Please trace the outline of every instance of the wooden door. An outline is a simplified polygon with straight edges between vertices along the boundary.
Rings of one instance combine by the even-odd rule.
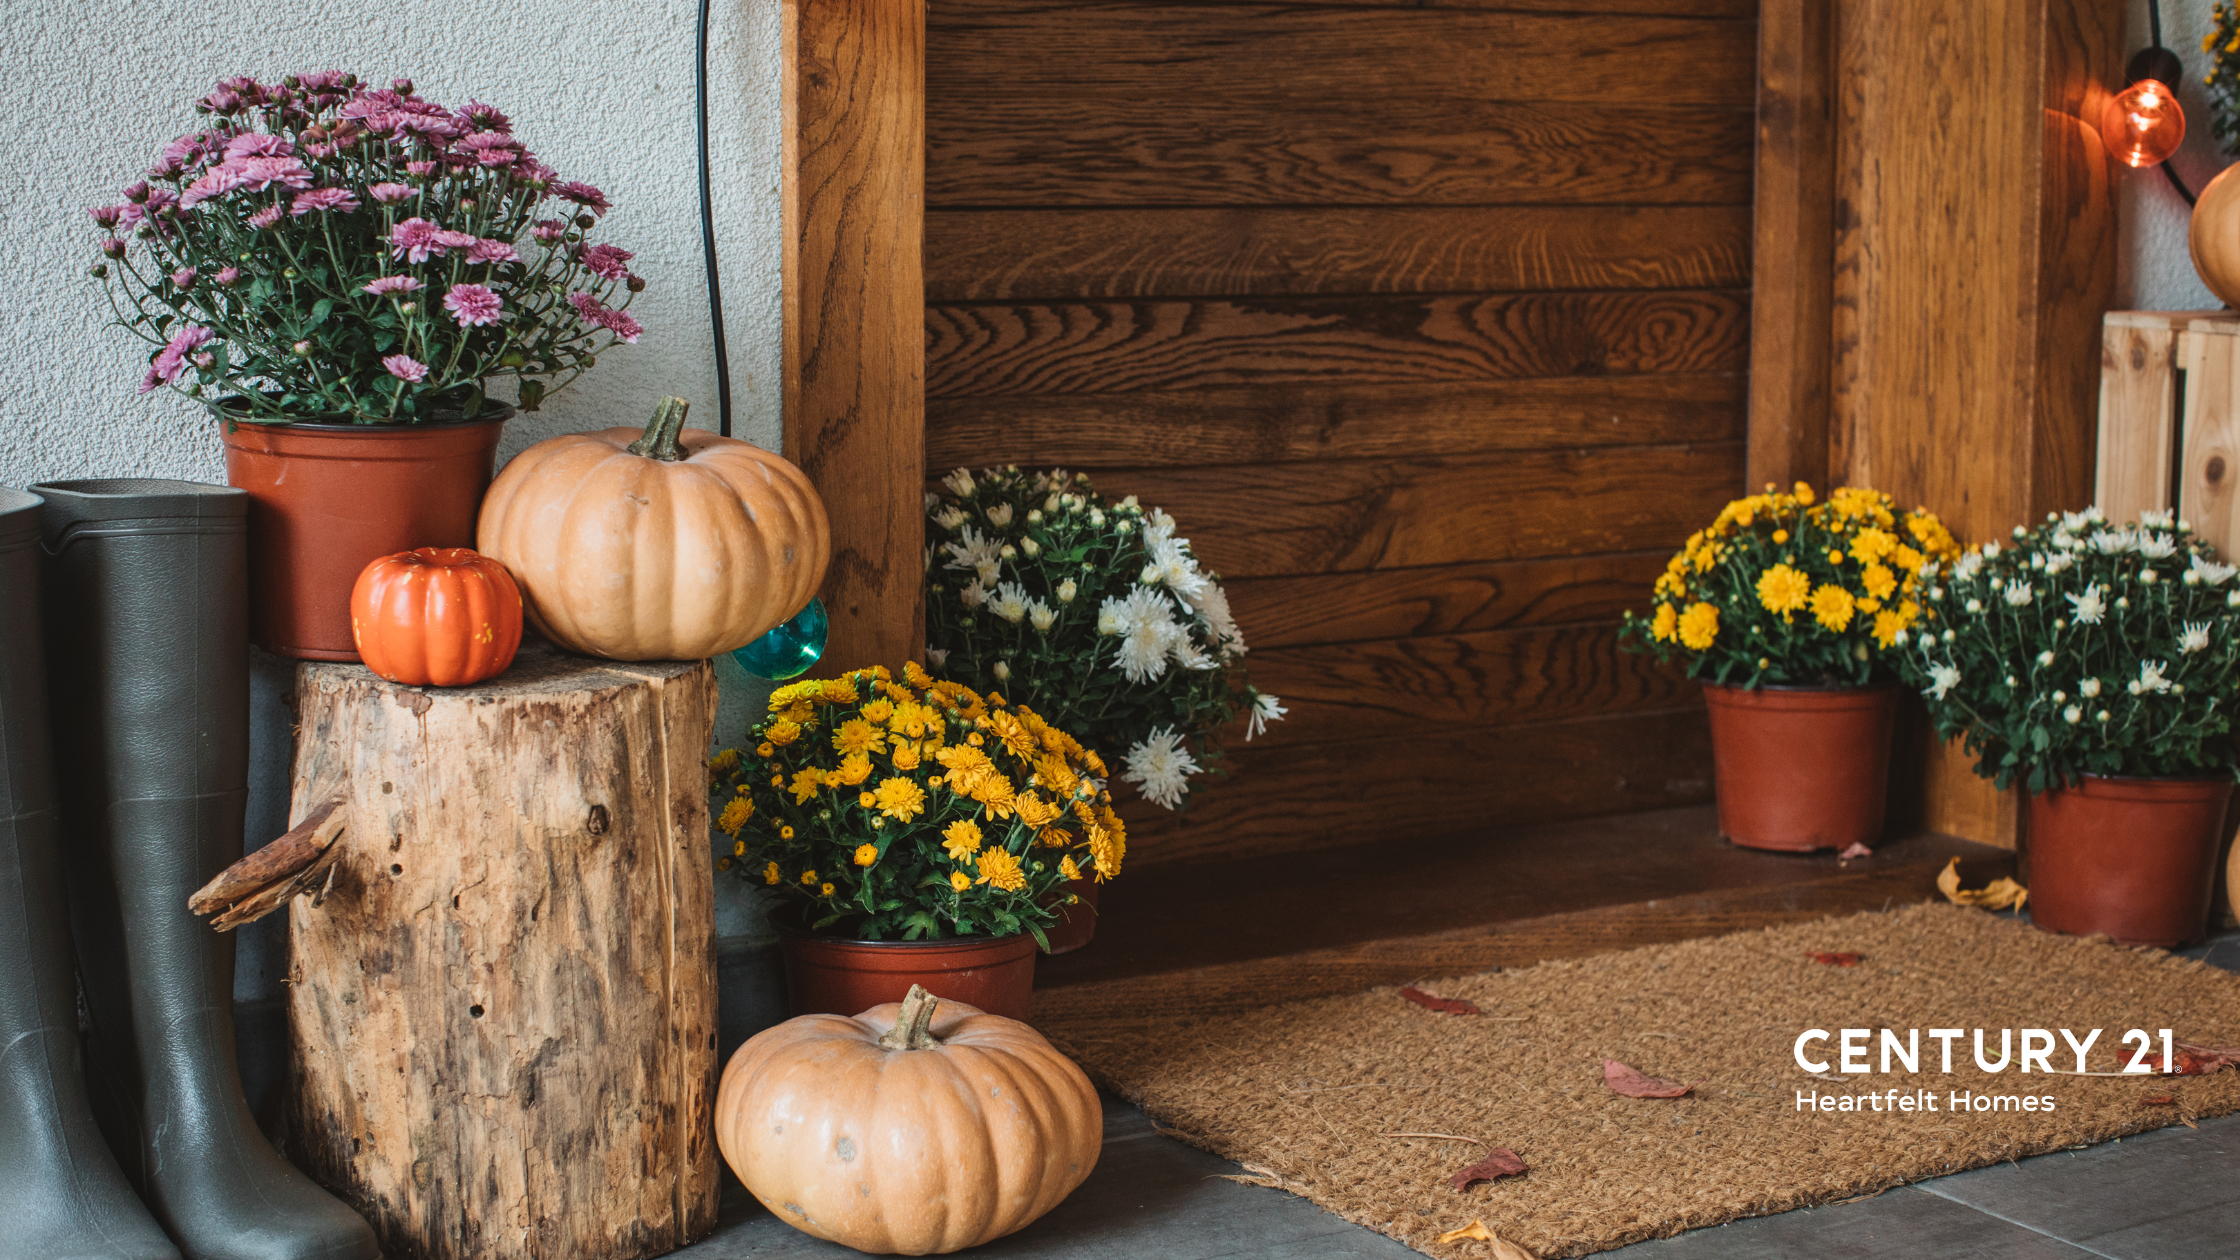
[[[1255,682],[1292,706],[1290,718],[1234,755],[1235,780],[1200,793],[1185,822],[1136,809],[1136,861],[1245,856],[1381,841],[1467,842],[1490,827],[1709,800],[1709,757],[1699,699],[1677,674],[1617,650],[1616,616],[1641,601],[1667,554],[1744,486],[1756,43],[1754,0],[1500,0],[1196,3],[929,0],[926,52],[926,458],[929,471],[1004,462],[1089,469],[1103,490],[1167,508],[1230,588]]]

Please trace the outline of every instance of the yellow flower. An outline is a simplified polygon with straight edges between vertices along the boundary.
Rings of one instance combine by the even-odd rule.
[[[821,696],[823,685],[820,681],[804,680],[779,687],[772,692],[768,701],[768,710],[774,713],[793,705]]]
[[[877,804],[884,815],[906,822],[923,812],[926,802],[925,792],[914,780],[902,777],[888,777],[881,782],[876,793]]]
[[[1060,827],[1046,827],[1038,835],[1038,842],[1042,847],[1055,848],[1066,848],[1074,842],[1074,835]]]
[[[744,840],[735,841],[732,857],[743,857],[746,849],[746,844]]]
[[[814,886],[818,881],[817,872],[813,869],[804,870],[800,878],[801,883],[805,886]]]
[[[1060,755],[1051,755],[1036,761],[1036,774],[1042,785],[1061,801],[1068,800],[1074,796],[1079,786],[1078,777]]]
[[[827,898],[831,897],[835,891],[835,884],[826,882],[820,885],[820,895]]]
[[[973,788],[984,776],[994,773],[993,765],[980,749],[968,746],[952,746],[937,751],[934,758],[948,770],[947,781],[952,790],[964,794],[969,794]]]
[[[1015,804],[1021,822],[1029,827],[1038,829],[1062,816],[1062,807],[1044,801],[1031,790],[1018,793]]]
[[[728,858],[719,858],[715,864],[715,868],[719,871],[728,871],[731,867],[732,863],[732,859]]]
[[[764,876],[767,885],[777,885],[781,880],[781,874],[778,865],[775,861],[771,861],[766,864]]]
[[[1706,602],[1698,602],[1679,617],[1678,632],[1683,645],[1691,650],[1704,651],[1714,642],[1718,629],[1718,612],[1714,606]]]
[[[1017,859],[1007,849],[991,848],[978,853],[977,864],[980,874],[975,883],[990,884],[1001,890],[1014,892],[1023,889],[1026,881]]]
[[[1869,593],[1877,599],[1887,599],[1896,590],[1897,582],[1895,574],[1887,567],[1879,563],[1869,563],[1862,572],[1861,577],[1862,583]]]
[[[780,718],[770,724],[765,733],[769,743],[778,746],[789,746],[799,738],[801,731],[800,723],[784,718]]]
[[[849,785],[859,785],[869,777],[872,768],[869,756],[860,752],[844,758],[835,776],[840,784]]]
[[[864,705],[862,710],[863,718],[869,722],[884,725],[894,715],[894,705],[889,699],[879,698]]]
[[[1898,544],[1898,540],[1890,533],[1880,528],[1872,527],[1860,530],[1852,542],[1851,554],[1863,564],[1878,562],[1890,553]]]
[[[969,820],[958,820],[949,824],[943,831],[943,846],[951,860],[963,861],[966,856],[979,850],[984,835],[977,824]]]
[[[1908,545],[1900,544],[1892,549],[1889,558],[1909,575],[1917,574],[1925,559],[1921,552]]]
[[[820,684],[819,689],[822,699],[829,703],[840,705],[852,705],[858,702],[858,695],[851,680],[845,678],[826,680]]]
[[[1873,635],[1879,647],[1886,648],[1892,646],[1898,634],[1905,628],[1906,618],[1894,610],[1885,609],[1874,616]]]
[[[1790,536],[1788,531],[1784,529],[1776,529],[1771,536],[1771,540],[1776,544],[1783,544],[1787,542]]]
[[[889,730],[913,738],[922,738],[928,729],[937,718],[935,711],[924,705],[912,702],[896,706],[886,720]]]
[[[876,798],[874,794],[868,790],[859,794],[859,806],[865,808],[872,808],[876,803]]]
[[[1758,580],[1756,588],[1761,604],[1770,611],[1778,613],[1792,612],[1803,607],[1809,595],[1810,581],[1805,575],[1784,562],[1769,568]],[[1710,607],[1705,604],[1697,604],[1698,608]],[[1695,610],[1691,608],[1688,615],[1693,615]]]
[[[803,700],[788,708],[783,715],[784,719],[794,723],[798,726],[805,726],[816,717],[815,703],[809,700]]]
[[[858,847],[853,854],[853,862],[860,867],[868,867],[874,864],[880,855],[876,845],[866,843]]]
[[[1854,601],[1849,592],[1833,584],[1820,585],[1811,595],[1812,611],[1819,624],[1829,630],[1840,633],[1847,628],[1854,614]]]
[[[1081,879],[1081,874],[1078,867],[1072,858],[1068,856],[1061,859],[1059,869],[1062,876],[1069,881]]]
[[[1831,564],[1839,566],[1844,562],[1844,553],[1839,549],[1831,549],[1828,553],[1828,558]]]
[[[1091,749],[1084,749],[1081,754],[1082,760],[1092,774],[1100,778],[1108,775],[1107,768],[1100,755]]]
[[[961,871],[954,871],[949,877],[949,883],[954,890],[960,893],[970,888],[973,882],[970,876]]]
[[[1651,623],[1651,632],[1654,639],[1661,642],[1670,642],[1675,638],[1678,615],[1672,604],[1659,604]]]
[[[1010,780],[1000,773],[989,773],[978,778],[966,793],[980,803],[989,817],[996,819],[1009,819],[1015,808],[1014,787]]]
[[[718,819],[717,826],[726,834],[736,836],[740,829],[753,814],[753,806],[750,798],[743,796],[734,796],[724,807]]]
[[[772,743],[765,741],[757,746],[757,755],[764,758],[768,758],[774,755],[775,747]]]
[[[727,772],[736,768],[740,760],[740,754],[736,748],[727,748],[712,756],[708,763],[711,769],[720,772]]]
[[[1016,716],[1010,713],[999,713],[992,716],[992,728],[1005,747],[1018,757],[1029,760],[1033,759],[1040,751],[1039,741],[1035,737]]]
[[[899,741],[892,754],[893,765],[898,769],[907,771],[917,769],[921,763],[921,757],[917,744]]]
[[[903,668],[904,678],[910,685],[922,689],[934,686],[934,681],[916,661],[906,661]]]
[[[886,734],[883,730],[860,718],[851,718],[842,724],[832,737],[832,746],[844,755],[863,754],[876,751],[883,752],[886,747]]]
[[[811,768],[801,770],[796,773],[790,786],[797,805],[804,803],[817,794],[823,785],[823,775],[818,770]]]
[[[782,824],[779,833],[782,839],[790,839],[794,838],[795,832],[794,828],[789,824]]]
[[[1815,500],[1815,493],[1807,482],[1801,480],[1794,483],[1793,494],[1800,505],[1810,506]]]

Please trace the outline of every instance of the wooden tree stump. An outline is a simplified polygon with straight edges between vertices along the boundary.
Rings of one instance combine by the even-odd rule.
[[[717,699],[707,662],[618,663],[570,657],[537,643],[499,680],[466,689],[417,689],[387,683],[357,665],[308,662],[298,666],[294,817],[340,793],[350,813],[332,883],[319,906],[304,896],[291,905],[290,1021],[295,1075],[286,1138],[299,1163],[369,1217],[390,1260],[484,1257],[626,1260],[666,1253],[714,1229],[719,1188],[713,1134],[717,1032],[705,760]]]

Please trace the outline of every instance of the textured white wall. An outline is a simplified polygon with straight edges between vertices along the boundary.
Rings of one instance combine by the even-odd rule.
[[[2117,309],[2179,310],[2214,309],[2222,305],[2200,282],[2192,269],[2187,243],[2189,209],[2160,172],[2149,170],[2120,175],[2118,282],[2114,304]],[[2171,164],[2196,193],[2230,161],[2211,134],[2209,103],[2201,81],[2209,66],[2199,41],[2211,28],[2212,0],[2162,0],[2163,39],[2187,67],[2183,83],[2176,86],[2187,117],[2189,134]],[[2148,0],[2131,0],[2125,58],[2149,43]]]
[[[615,204],[601,237],[633,250],[648,286],[631,308],[646,329],[638,345],[619,348],[538,412],[511,423],[501,459],[553,433],[643,422],[661,393],[691,399],[694,424],[716,427],[713,355],[700,257],[694,135],[695,0],[517,0],[501,5],[231,0],[13,0],[0,74],[9,85],[0,180],[0,251],[15,278],[14,296],[0,305],[0,343],[9,347],[7,387],[0,391],[0,485],[88,475],[224,479],[214,423],[181,398],[133,393],[145,365],[139,341],[111,326],[97,284],[85,275],[98,234],[83,208],[114,201],[171,137],[195,128],[192,104],[220,77],[341,67],[377,81],[408,75],[429,98],[454,106],[474,96],[507,112],[524,142],[565,176],[599,185]],[[780,350],[778,0],[724,0],[714,6],[710,53],[713,181],[737,435],[773,447],[778,439]]]

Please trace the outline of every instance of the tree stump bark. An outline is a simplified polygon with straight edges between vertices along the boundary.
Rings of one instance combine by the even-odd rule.
[[[627,1260],[666,1253],[714,1229],[719,1186],[713,1138],[717,1030],[705,759],[717,700],[707,662],[618,663],[570,657],[536,643],[497,681],[463,689],[417,689],[387,683],[357,665],[307,662],[298,667],[293,817],[340,793],[350,813],[332,883],[319,905],[300,897],[291,906],[290,1024],[296,1084],[285,1125],[299,1163],[369,1217],[390,1260],[462,1260],[473,1257]]]

